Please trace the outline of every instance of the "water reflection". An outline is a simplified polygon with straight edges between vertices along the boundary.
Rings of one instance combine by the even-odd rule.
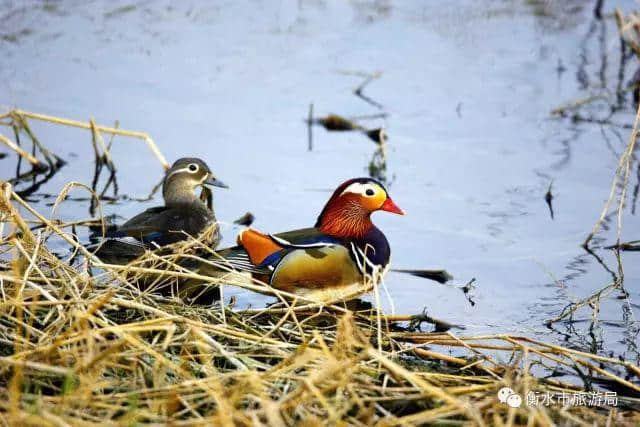
[[[371,159],[368,165],[368,172],[370,176],[376,179],[385,184],[389,184],[387,173],[386,141],[385,138],[385,142],[380,143],[377,147],[373,154]]]
[[[0,125],[13,131],[14,142],[2,134],[3,142],[16,153],[17,157],[15,172],[15,177],[8,180],[14,186],[26,185],[26,187],[15,191],[20,197],[27,197],[37,191],[41,186],[49,181],[67,162],[58,156],[43,145],[32,130],[27,119],[18,112],[13,110],[2,114],[0,121]],[[31,143],[31,153],[29,153],[22,148],[23,143],[23,139],[28,139]],[[30,168],[27,172],[22,172],[22,166],[23,158],[28,161]],[[38,159],[38,153],[45,161]]]
[[[354,72],[344,72],[340,74],[361,76],[365,79],[353,91],[354,95],[368,104],[383,111],[379,113],[358,116],[347,118],[337,114],[331,114],[318,118],[314,118],[314,104],[310,103],[308,117],[306,121],[308,137],[308,151],[313,151],[313,126],[321,126],[329,132],[359,132],[375,143],[376,148],[366,168],[370,177],[374,178],[386,184],[390,183],[387,174],[387,147],[388,137],[385,126],[370,128],[361,123],[365,121],[385,119],[385,124],[388,114],[381,103],[368,96],[364,92],[365,88],[375,80],[382,76],[381,72],[370,73]]]
[[[348,119],[338,115],[333,114],[320,118],[313,118],[313,104],[311,104],[309,118],[307,119],[308,133],[308,151],[313,151],[313,126],[318,125],[324,127],[327,131],[334,132],[338,132],[355,131],[363,133],[369,140],[373,141],[376,147],[367,166],[369,176],[378,180],[386,184],[390,183],[387,176],[387,145],[388,137],[384,127],[369,129],[357,123],[356,119],[362,120],[363,117]],[[370,116],[364,118],[373,118]],[[385,113],[382,117],[386,117]],[[382,116],[378,115],[375,118]]]

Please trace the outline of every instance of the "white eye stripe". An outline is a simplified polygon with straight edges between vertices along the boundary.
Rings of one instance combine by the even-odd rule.
[[[364,184],[356,182],[349,185],[340,195],[341,196],[347,193],[351,193],[358,194],[369,197],[376,195],[376,185],[368,183]],[[371,190],[368,195],[367,190]]]
[[[166,178],[167,180],[172,176],[178,173],[182,173],[184,172],[192,174],[193,173],[197,172],[197,169],[196,171],[192,171],[187,167],[185,168],[177,169],[171,172]]]

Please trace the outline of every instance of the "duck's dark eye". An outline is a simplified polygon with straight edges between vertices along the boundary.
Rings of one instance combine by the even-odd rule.
[[[198,165],[194,164],[190,164],[188,167],[189,171],[192,172],[197,172],[198,168]]]
[[[368,196],[373,196],[375,193],[373,189],[367,189],[365,193]]]

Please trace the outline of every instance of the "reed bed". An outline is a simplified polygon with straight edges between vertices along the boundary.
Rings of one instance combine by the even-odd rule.
[[[3,263],[0,269],[0,413],[3,425],[132,425],[141,423],[183,425],[446,425],[635,425],[639,424],[640,369],[631,363],[513,335],[460,336],[450,331],[428,333],[412,326],[424,319],[420,316],[386,315],[374,308],[362,309],[341,303],[323,305],[275,291],[260,283],[250,284],[201,276],[189,269],[193,262],[217,262],[203,237],[176,244],[170,251],[153,252],[126,266],[102,263],[78,243],[73,231],[75,225],[47,219],[16,194],[8,182],[0,184],[1,248]],[[237,286],[276,296],[277,303],[263,309],[237,310],[224,296],[224,287]],[[180,292],[185,281],[196,283],[198,289],[217,288],[223,298],[206,305],[189,304]],[[565,403],[531,405],[527,398],[532,392],[558,399],[563,395],[583,396],[585,404]],[[500,402],[497,393],[508,386],[524,400],[519,408]],[[617,402],[588,401],[604,388],[617,391]],[[47,243],[60,238],[71,250],[64,255],[52,253]],[[583,380],[572,384],[553,378],[567,373]]]

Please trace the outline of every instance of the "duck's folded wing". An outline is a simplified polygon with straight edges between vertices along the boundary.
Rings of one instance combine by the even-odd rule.
[[[168,209],[164,206],[156,206],[148,209],[130,219],[122,225],[118,225],[111,223],[104,223],[104,230],[102,224],[92,225],[88,227],[91,232],[90,239],[98,239],[104,237],[123,237],[124,234],[117,235],[122,227],[132,224],[138,224],[150,216],[153,216]]]
[[[115,254],[121,254],[130,258],[134,258],[143,254],[145,250],[153,248],[152,242],[161,245],[170,243],[169,239],[175,239],[175,236],[169,236],[164,227],[167,221],[167,214],[172,214],[164,207],[156,207],[148,209],[127,221],[123,225],[107,229],[103,236],[101,230],[93,233],[90,237],[92,243],[86,247],[91,251],[96,250],[100,257],[111,256]]]
[[[284,248],[299,249],[306,249],[319,248],[333,246],[339,243],[336,239],[321,232],[316,228],[307,228],[283,233],[271,234],[269,236],[273,242]]]
[[[150,246],[131,237],[109,237],[100,240],[97,242],[86,245],[87,250],[93,252],[102,259],[116,264],[126,263],[142,255]]]
[[[273,234],[271,236],[288,241],[289,243],[294,245],[303,244],[307,244],[317,242],[336,243],[337,240],[323,233],[314,227],[307,228]]]
[[[162,246],[186,239],[186,233],[195,236],[206,226],[206,218],[195,215],[188,215],[183,211],[177,209],[165,208],[152,208],[140,214],[123,224],[116,232],[121,235],[128,236],[135,238],[146,244],[154,243],[160,246]]]
[[[222,270],[231,269],[261,275],[269,275],[272,270],[265,266],[264,267],[253,264],[246,250],[241,246],[236,246],[236,247],[224,249],[216,252],[217,257],[210,257],[208,263],[209,267],[213,267],[213,269]],[[205,270],[209,270],[209,268],[205,268]]]
[[[117,238],[132,237],[138,239],[148,233],[158,231],[165,221],[151,221],[159,218],[162,219],[163,215],[160,215],[168,209],[164,207],[155,207],[148,209],[132,218],[120,226],[112,225],[107,226],[104,235],[102,232],[102,227],[91,227],[92,234],[89,236],[93,240],[97,240],[101,238]]]
[[[246,230],[239,235],[238,240],[239,245],[225,250],[218,251],[218,255],[232,268],[257,274],[271,274],[282,258],[291,252],[297,250],[312,250],[332,246],[338,243],[335,239],[329,237],[314,228],[306,228],[273,235],[266,235],[251,229]]]
[[[171,209],[163,207],[157,208],[151,208],[135,216],[118,228],[116,232],[122,235],[133,237],[144,241],[151,235],[157,233],[166,232],[168,223],[174,218],[179,221],[179,216],[174,214]],[[176,224],[175,228],[178,229],[180,224]]]

